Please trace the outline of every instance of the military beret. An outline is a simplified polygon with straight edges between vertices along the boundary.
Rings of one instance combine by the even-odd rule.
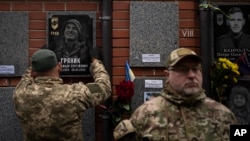
[[[57,60],[56,56],[54,52],[48,49],[41,49],[37,51],[32,55],[31,59],[31,63],[32,71],[37,72],[44,72],[49,70],[55,67],[57,64],[58,63]]]

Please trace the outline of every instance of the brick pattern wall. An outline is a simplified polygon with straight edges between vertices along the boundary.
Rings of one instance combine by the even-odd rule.
[[[46,44],[46,13],[50,11],[97,11],[96,20],[96,42],[97,46],[102,46],[102,29],[101,21],[97,19],[102,15],[102,0],[33,0],[0,0],[0,11],[29,11],[29,56],[41,47]],[[125,71],[124,64],[126,60],[129,60],[129,10],[130,0],[113,0],[112,25],[113,26],[112,33],[112,49],[113,53],[112,60],[112,84],[113,94],[115,94],[115,86],[119,84],[119,82],[123,80],[125,76]],[[199,13],[199,0],[158,0],[161,1],[174,1],[179,3],[179,41],[180,47],[185,47],[193,49],[198,53],[200,52],[200,44]],[[164,68],[131,68],[136,76],[156,76],[154,77],[164,76]],[[102,141],[103,129],[102,119],[99,115],[102,110],[97,107],[96,110],[96,141]],[[15,86],[21,78],[0,77],[0,87],[11,87]],[[80,81],[87,82],[93,81],[89,78],[65,78],[64,83],[71,83]],[[232,3],[248,2],[250,0],[227,0]],[[212,0],[209,2],[226,2],[223,0]],[[158,1],[156,0],[136,0],[139,1]]]

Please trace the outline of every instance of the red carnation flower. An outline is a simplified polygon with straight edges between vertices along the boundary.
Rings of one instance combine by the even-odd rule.
[[[133,82],[128,80],[129,81],[124,80],[120,82],[120,85],[116,86],[116,91],[118,98],[119,101],[123,103],[127,103],[130,102],[134,94],[134,84]]]

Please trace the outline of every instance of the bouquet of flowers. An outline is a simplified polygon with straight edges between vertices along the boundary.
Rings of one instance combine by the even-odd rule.
[[[120,84],[116,86],[116,95],[113,95],[112,104],[111,106],[107,108],[107,107],[103,105],[99,105],[104,109],[106,109],[111,116],[112,117],[112,121],[115,127],[122,119],[123,119],[125,115],[130,116],[132,112],[131,106],[131,102],[132,98],[134,95],[134,85],[133,80],[134,82],[135,77],[128,63],[127,61],[125,66],[126,70],[126,78],[120,82]]]
[[[129,65],[128,61],[126,61],[125,68],[126,71],[125,80],[121,81],[119,85],[116,86],[116,99],[113,99],[112,107],[112,117],[114,125],[116,125],[122,120],[124,115],[126,115],[130,116],[132,112],[131,105],[131,101],[134,94],[134,84],[133,82],[135,78],[134,74],[131,69]]]
[[[231,85],[238,82],[238,78],[240,75],[240,73],[238,69],[238,65],[236,63],[232,63],[231,61],[226,58],[220,58],[214,62],[212,66],[211,73],[211,85],[212,89],[215,94],[216,97],[219,101],[220,102],[225,99],[225,95],[224,93],[226,88]]]
[[[121,121],[123,117],[124,114],[130,115],[132,112],[131,105],[131,101],[134,94],[134,83],[132,81],[128,80],[124,80],[120,82],[120,85],[117,85],[116,88],[116,94],[117,98],[113,100],[112,106],[113,108],[112,116],[113,120],[113,122],[115,125]]]

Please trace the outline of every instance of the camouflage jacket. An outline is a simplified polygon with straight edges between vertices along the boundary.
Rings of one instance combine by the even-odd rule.
[[[161,95],[146,102],[135,110],[129,120],[124,120],[117,125],[114,131],[114,138],[120,141],[229,141],[229,125],[237,123],[235,117],[231,111],[227,108],[221,104],[205,96],[204,91],[198,94],[191,97],[184,97],[174,92],[168,84],[165,89],[161,93]]]
[[[24,133],[24,137],[25,141],[83,141],[82,127],[82,121],[83,112],[87,110],[88,108],[93,107],[99,104],[110,96],[111,92],[111,87],[110,80],[109,76],[104,67],[101,61],[95,60],[90,67],[90,71],[95,81],[94,83],[89,83],[85,85],[81,82],[73,84],[63,84],[62,78],[44,77],[38,77],[34,79],[31,77],[29,69],[27,72],[22,78],[18,84],[15,90],[13,95],[16,112],[17,117],[20,119],[22,128]]]

